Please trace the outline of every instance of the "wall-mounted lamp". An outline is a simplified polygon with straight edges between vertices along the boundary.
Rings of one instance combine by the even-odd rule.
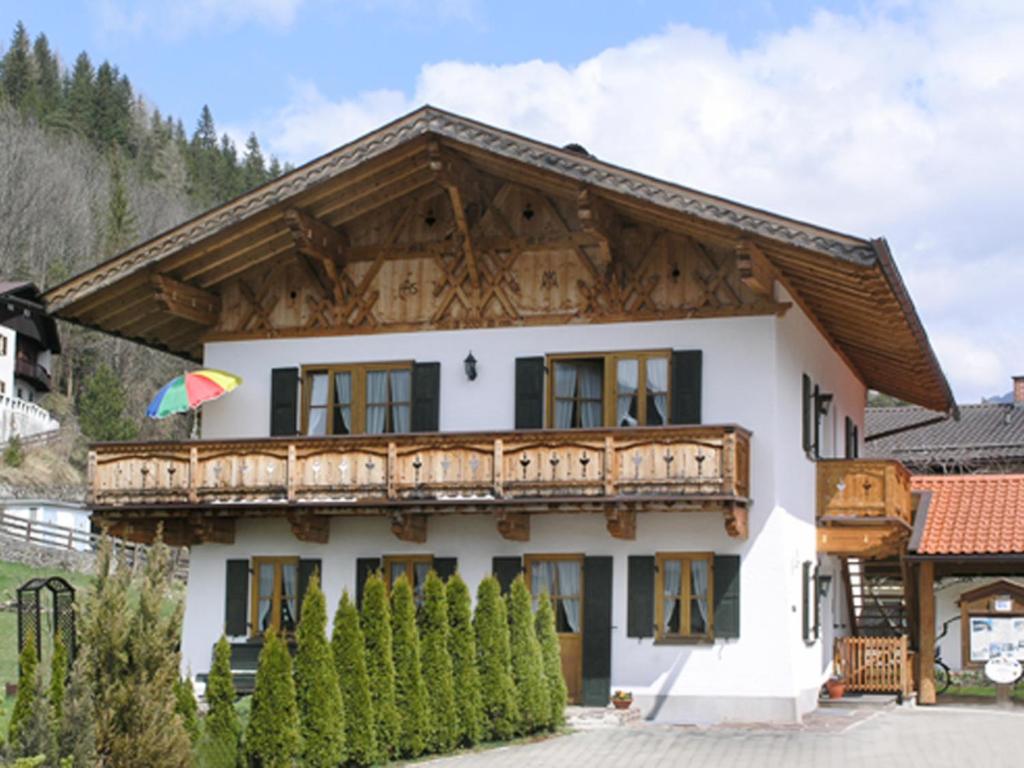
[[[817,413],[821,416],[827,415],[829,411],[834,395],[830,393],[826,393],[818,391],[816,386],[815,399],[815,405]]]
[[[469,381],[474,381],[477,377],[477,361],[470,350],[464,361],[464,370]]]
[[[821,574],[817,576],[818,588],[818,595],[819,599],[823,599],[828,596],[833,578],[832,574]]]

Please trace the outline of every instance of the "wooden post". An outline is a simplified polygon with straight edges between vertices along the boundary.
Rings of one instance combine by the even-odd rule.
[[[503,441],[500,437],[494,440],[493,453],[493,491],[496,498],[500,498],[504,496],[503,485]]]
[[[616,493],[616,487],[618,478],[614,441],[611,435],[605,436],[604,457],[604,494],[608,497],[613,497]]]
[[[192,446],[189,451],[189,460],[190,464],[189,473],[189,501],[194,504],[198,502],[198,487],[199,483],[198,472],[198,447]]]
[[[296,496],[296,489],[298,484],[297,469],[297,447],[295,443],[289,443],[287,457],[286,482],[286,497],[289,502],[295,501]]]
[[[387,464],[385,470],[387,494],[387,499],[393,499],[397,498],[397,471],[398,467],[397,450],[397,444],[394,442],[389,442],[387,450]]]
[[[936,694],[934,674],[935,641],[934,562],[924,561],[918,565],[918,597],[919,601],[918,622],[919,630],[918,657],[919,671],[918,678],[919,682],[918,703],[924,705],[936,704]]]

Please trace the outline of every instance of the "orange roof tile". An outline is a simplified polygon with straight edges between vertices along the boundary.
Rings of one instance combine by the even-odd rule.
[[[991,554],[1024,553],[1024,474],[1008,475],[973,475],[913,476],[912,489],[916,492],[930,491],[932,495],[923,532],[916,551],[920,554]]]

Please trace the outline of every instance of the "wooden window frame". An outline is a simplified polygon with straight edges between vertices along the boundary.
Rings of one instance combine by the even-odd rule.
[[[646,414],[647,400],[646,393],[647,371],[646,363],[649,359],[664,358],[667,366],[666,413],[663,424],[653,426],[664,426],[671,423],[672,391],[672,349],[646,349],[642,350],[631,350],[561,353],[552,353],[545,356],[545,368],[548,373],[545,393],[546,423],[548,428],[555,428],[555,384],[554,365],[559,362],[578,360],[601,360],[603,365],[602,410],[602,423],[599,427],[619,427],[616,420],[618,392],[617,385],[617,369],[619,360],[638,360],[638,426],[646,426]],[[568,427],[575,430],[581,427]]]
[[[414,586],[414,575],[415,571],[414,566],[418,563],[428,563],[433,570],[434,555],[430,554],[409,554],[407,555],[387,555],[382,558],[382,567],[384,574],[385,582],[389,590],[392,588],[391,571],[391,567],[395,564],[403,564],[406,569],[406,575],[410,582],[410,585]]]
[[[655,554],[655,643],[672,644],[703,643],[712,642],[714,638],[714,552],[660,552]],[[680,577],[680,599],[682,614],[680,618],[680,633],[668,633],[665,629],[664,600],[664,583],[665,561],[681,561],[687,564]],[[691,561],[703,561],[707,563],[708,573],[707,601],[708,605],[708,615],[705,633],[691,633],[691,607],[692,601],[690,567]]]
[[[582,635],[584,623],[584,594],[586,587],[583,578],[583,571],[585,555],[581,553],[562,553],[548,554],[541,553],[523,555],[523,573],[525,582],[532,599],[531,567],[533,563],[552,561],[577,561],[580,566],[580,589],[578,597],[579,603],[579,622],[580,630],[576,633],[558,633],[563,634]],[[563,595],[549,595],[554,610],[554,601]]]
[[[260,593],[259,588],[259,579],[260,565],[274,565],[275,569],[272,599],[272,620],[271,625],[280,632],[280,612],[283,588],[282,565],[294,565],[296,570],[296,590],[299,590],[299,556],[253,556],[250,562],[250,613],[252,633],[252,637],[260,637],[264,631],[260,629],[259,614]],[[296,605],[298,614],[299,602],[302,596],[296,593]],[[298,615],[296,615],[296,625],[298,621]]]
[[[350,434],[355,435],[366,434],[366,417],[367,403],[366,398],[367,378],[368,372],[407,370],[410,376],[410,398],[408,402],[411,423],[413,397],[411,380],[415,361],[389,361],[385,362],[341,364],[319,364],[305,365],[301,367],[300,378],[302,384],[301,419],[301,434],[308,437],[310,401],[312,392],[311,379],[313,374],[325,373],[328,377],[327,421],[325,434],[316,437],[333,436],[335,401],[335,375],[339,373],[349,373],[352,378],[352,397],[351,401],[352,427]],[[386,419],[392,418],[389,407]],[[401,404],[406,401],[397,401],[391,404]],[[396,434],[388,431],[382,434]]]

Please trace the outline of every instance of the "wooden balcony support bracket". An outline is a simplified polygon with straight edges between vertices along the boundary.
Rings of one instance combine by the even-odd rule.
[[[301,210],[293,208],[285,211],[284,218],[291,231],[297,253],[310,259],[321,268],[326,276],[333,299],[338,306],[346,304],[342,274],[346,261],[348,242],[345,233],[332,227]]]
[[[503,538],[511,541],[526,542],[530,540],[530,518],[528,514],[518,513],[500,512],[497,517],[497,529]]]
[[[633,507],[617,506],[606,510],[606,526],[609,533],[612,537],[624,540],[636,540],[636,511]]]
[[[310,543],[325,544],[329,543],[330,521],[328,517],[303,511],[292,510],[287,513],[287,518],[293,534],[297,540]]]
[[[609,209],[604,208],[587,187],[582,187],[577,195],[577,216],[582,230],[595,238],[599,255],[600,267],[607,270],[613,260],[611,247],[612,235],[609,230],[613,217]]]
[[[219,322],[221,307],[220,295],[160,274],[152,274],[150,280],[156,302],[167,312],[176,317],[209,327],[215,326]]]
[[[427,539],[427,515],[420,513],[395,513],[391,519],[391,531],[399,540],[414,543],[425,543]]]
[[[735,253],[737,261],[737,267],[741,282],[753,292],[767,299],[772,299],[776,272],[773,266],[759,246],[750,240],[742,240],[735,246]]]
[[[233,544],[235,540],[235,518],[217,518],[199,515],[193,515],[188,520],[191,544],[215,543],[222,544]]]
[[[726,532],[730,537],[742,540],[747,540],[749,533],[749,511],[747,507],[743,505],[735,503],[728,503],[725,508],[725,519],[724,523]]]

